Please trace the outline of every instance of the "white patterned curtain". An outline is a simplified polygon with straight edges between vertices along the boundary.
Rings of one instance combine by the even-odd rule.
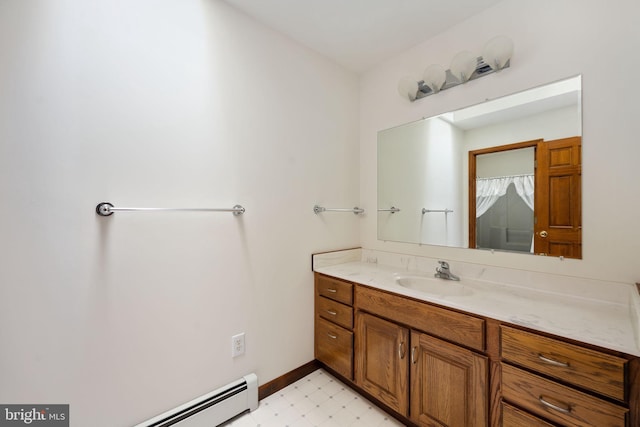
[[[488,211],[489,208],[494,205],[499,198],[505,195],[510,184],[514,184],[517,193],[531,210],[534,210],[534,174],[528,174],[526,175],[520,175],[486,178],[477,178],[476,183],[476,217],[479,217]]]

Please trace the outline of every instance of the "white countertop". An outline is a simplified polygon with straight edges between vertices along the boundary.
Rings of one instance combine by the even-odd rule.
[[[541,331],[636,356],[640,356],[640,347],[638,340],[636,304],[631,300],[631,286],[628,302],[618,301],[610,302],[519,286],[515,286],[462,277],[460,282],[443,282],[465,287],[471,292],[467,295],[443,295],[429,294],[401,286],[396,281],[396,275],[433,277],[424,272],[399,269],[395,267],[360,261],[348,261],[331,265],[315,265],[314,271],[346,280],[452,308]]]

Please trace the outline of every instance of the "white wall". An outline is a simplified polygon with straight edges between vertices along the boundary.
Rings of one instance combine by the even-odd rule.
[[[210,0],[3,0],[0,4],[0,300],[0,403],[70,403],[73,426],[126,426],[142,421],[254,370],[263,384],[313,359],[313,297],[310,253],[359,245],[358,219],[355,215],[315,216],[311,210],[316,201],[339,207],[358,205],[358,81],[355,75],[246,18],[222,2]],[[108,218],[97,217],[93,208],[103,200],[122,206],[179,207],[230,207],[239,202],[247,209],[245,215],[178,213],[117,213]],[[247,354],[232,360],[230,336],[245,331]]]
[[[464,133],[441,118],[434,118],[428,121],[430,125],[428,139],[429,155],[425,160],[423,178],[426,182],[426,186],[428,190],[421,206],[429,210],[452,210],[448,213],[436,212],[426,212],[421,219],[421,242],[427,244],[460,246],[462,242],[462,226],[464,217],[462,213],[462,175],[460,157],[462,153],[461,148]],[[435,180],[428,179],[433,176],[440,178]]]
[[[636,224],[640,207],[640,193],[637,188],[636,164],[640,154],[640,146],[637,142],[638,93],[630,80],[621,76],[640,68],[640,56],[634,54],[638,44],[636,21],[640,13],[640,4],[633,0],[602,2],[598,0],[544,0],[533,2],[507,0],[367,72],[361,79],[360,112],[360,162],[361,200],[364,206],[376,206],[376,131],[462,107],[582,73],[583,83],[583,260],[567,260],[462,249],[384,242],[376,240],[376,220],[370,215],[361,224],[363,246],[368,248],[529,270],[626,282],[640,281],[637,259],[640,249],[640,227]],[[396,88],[400,78],[411,72],[418,81],[423,69],[434,63],[447,66],[454,55],[461,50],[480,52],[484,43],[497,34],[509,35],[515,42],[515,53],[509,69],[411,103],[399,97]]]
[[[424,170],[421,166],[429,155],[429,148],[426,143],[429,126],[427,121],[421,120],[404,126],[386,130],[380,133],[378,155],[385,161],[379,165],[378,184],[380,190],[378,204],[379,209],[388,209],[393,206],[402,208],[398,213],[378,212],[378,219],[380,226],[378,237],[382,240],[392,239],[418,243],[422,237],[420,232],[422,215],[419,213],[424,204],[424,196],[427,192]]]
[[[460,161],[464,132],[438,117],[427,120],[419,120],[406,125],[381,131],[378,137],[378,157],[384,160],[378,164],[378,209],[389,209],[392,205],[401,209],[396,213],[378,212],[378,239],[440,245],[462,245],[462,162]],[[450,209],[453,213],[422,213],[423,208],[431,210]],[[448,177],[452,179],[434,180],[429,177]]]

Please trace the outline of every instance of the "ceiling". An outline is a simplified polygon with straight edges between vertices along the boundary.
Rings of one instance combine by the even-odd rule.
[[[257,20],[358,73],[368,70],[376,64],[416,45],[492,6],[502,0],[223,0]]]

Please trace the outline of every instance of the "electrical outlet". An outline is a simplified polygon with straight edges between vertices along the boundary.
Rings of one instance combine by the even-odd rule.
[[[241,333],[236,335],[232,336],[232,357],[236,357],[245,353],[245,333]]]

